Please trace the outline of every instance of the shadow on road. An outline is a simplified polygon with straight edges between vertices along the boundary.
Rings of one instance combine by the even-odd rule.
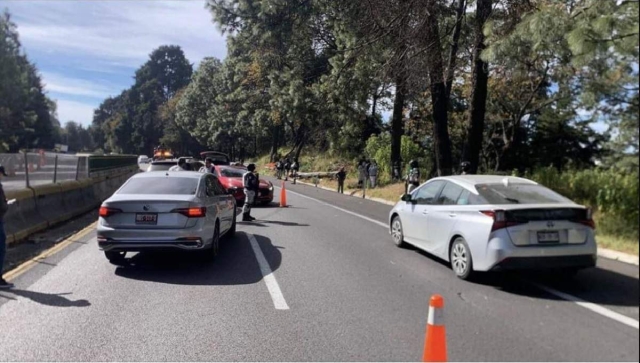
[[[479,284],[496,288],[505,292],[534,298],[554,300],[562,300],[558,297],[545,292],[534,285],[540,284],[577,297],[589,302],[597,304],[624,307],[640,307],[640,286],[637,278],[599,267],[582,270],[575,276],[564,275],[560,272],[536,271],[514,271],[478,273],[470,283]],[[415,251],[449,269],[449,263],[409,245],[406,249]]]
[[[262,275],[254,253],[247,237],[242,233],[238,232],[234,238],[221,242],[220,253],[213,262],[204,261],[199,253],[193,253],[177,251],[140,253],[130,258],[128,266],[116,268],[115,274],[121,277],[137,280],[180,285],[239,285],[256,283],[262,280]],[[280,247],[273,245],[270,239],[260,235],[254,235],[265,258],[274,272],[280,267],[282,258]]]
[[[238,224],[254,226],[261,227],[267,227],[268,224],[284,226],[293,227],[293,226],[300,227],[307,227],[311,225],[307,224],[301,224],[293,222],[278,221],[264,220],[258,219],[252,222],[237,222]]]
[[[83,299],[79,300],[71,300],[64,297],[64,295],[68,295],[72,293],[51,294],[25,290],[13,289],[4,291],[3,294],[11,294],[27,298],[37,303],[50,306],[59,307],[86,307],[91,305],[88,301]],[[16,300],[9,297],[1,296],[12,300]]]

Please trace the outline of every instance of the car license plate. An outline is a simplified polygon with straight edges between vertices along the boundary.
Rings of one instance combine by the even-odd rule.
[[[559,232],[551,231],[547,231],[543,232],[538,232],[537,234],[539,243],[555,243],[559,242]]]
[[[146,213],[148,214],[137,213],[136,216],[136,224],[140,224],[155,225],[157,224],[157,214],[153,213],[153,214]]]

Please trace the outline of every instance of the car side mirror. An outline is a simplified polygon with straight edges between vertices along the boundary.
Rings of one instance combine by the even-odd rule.
[[[408,194],[402,194],[401,200],[408,203],[413,203],[415,202],[412,198],[411,194],[406,193]]]

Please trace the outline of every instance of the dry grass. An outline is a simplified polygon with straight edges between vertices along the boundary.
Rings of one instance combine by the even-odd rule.
[[[632,254],[637,255],[639,254],[639,245],[638,240],[622,237],[605,234],[598,233],[596,238],[598,246],[604,248]]]

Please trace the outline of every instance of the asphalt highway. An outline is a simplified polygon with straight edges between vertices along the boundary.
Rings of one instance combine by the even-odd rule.
[[[14,278],[16,290],[0,292],[0,360],[35,361],[194,361],[415,361],[421,358],[430,295],[441,294],[444,298],[449,360],[459,361],[639,361],[638,314],[638,267],[601,259],[597,268],[580,274],[572,280],[523,274],[487,274],[474,283],[458,280],[443,262],[410,248],[395,248],[385,227],[390,206],[306,186],[287,186],[289,208],[267,207],[254,209],[255,223],[239,223],[237,236],[224,242],[220,256],[210,264],[188,254],[138,254],[130,258],[131,265],[123,268],[110,265],[98,248],[92,227]]]

